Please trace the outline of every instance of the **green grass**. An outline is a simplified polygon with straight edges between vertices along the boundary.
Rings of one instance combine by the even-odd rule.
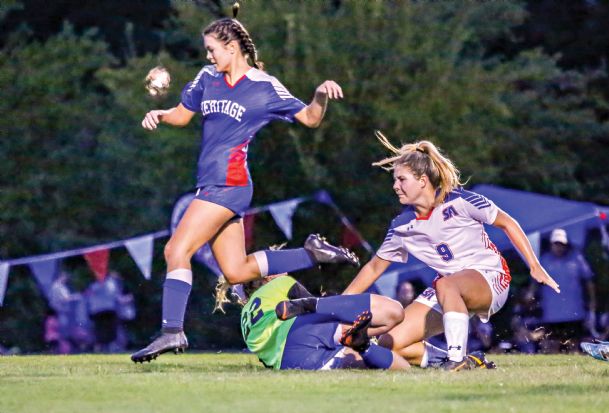
[[[609,412],[609,364],[579,355],[530,356],[514,355],[493,355],[499,370],[452,373],[414,368],[407,372],[367,371],[332,371],[316,372],[294,371],[270,371],[261,367],[253,356],[244,354],[190,354],[185,355],[165,355],[150,364],[134,365],[126,355],[30,356],[0,357],[0,413],[107,412],[144,413],[159,412],[177,413],[190,412],[275,412],[288,413],[311,412],[355,413],[416,412],[432,413],[461,411],[474,413],[507,412]]]

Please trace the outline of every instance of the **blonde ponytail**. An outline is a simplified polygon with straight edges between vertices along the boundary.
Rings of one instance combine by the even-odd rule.
[[[424,140],[409,144],[404,145],[399,148],[395,147],[380,131],[375,131],[375,135],[384,147],[394,154],[371,165],[378,166],[389,171],[394,169],[398,166],[407,166],[418,179],[425,174],[434,188],[439,190],[435,199],[435,205],[441,204],[450,192],[463,185],[460,179],[460,172],[449,158],[445,157],[433,143],[427,140]]]

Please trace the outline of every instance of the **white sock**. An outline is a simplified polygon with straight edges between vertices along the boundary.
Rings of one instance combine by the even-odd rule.
[[[188,269],[176,269],[166,274],[166,279],[175,279],[186,283],[192,286],[193,282],[192,270]]]
[[[252,254],[258,264],[259,270],[261,277],[265,277],[269,275],[269,268],[267,256],[265,252],[263,251],[257,251]]]
[[[447,352],[444,350],[435,346],[430,343],[423,341],[424,347],[424,352],[420,366],[422,368],[432,367],[436,366],[445,360],[447,356]]]
[[[463,360],[466,354],[466,350],[468,337],[469,318],[468,314],[456,312],[446,312],[443,316],[444,331],[447,343],[447,351],[449,360],[458,362]]]

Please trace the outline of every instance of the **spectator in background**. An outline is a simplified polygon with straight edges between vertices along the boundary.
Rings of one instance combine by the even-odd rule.
[[[117,327],[117,338],[111,345],[110,352],[121,352],[126,350],[129,343],[129,339],[127,331],[127,325],[135,319],[136,315],[136,309],[134,296],[130,293],[124,293],[123,283],[121,282],[120,295],[118,296],[117,307],[118,326]]]
[[[414,285],[409,281],[403,281],[397,284],[396,291],[396,300],[401,303],[404,308],[414,301],[416,297],[417,293],[416,293]]]
[[[87,305],[90,317],[94,325],[94,333],[95,339],[94,352],[109,352],[111,343],[117,339],[118,323],[117,305],[122,288],[120,285],[120,280],[116,272],[111,272],[102,280],[97,280],[90,285],[85,293],[87,298]]]
[[[513,333],[512,343],[516,350],[522,353],[533,354],[538,351],[539,341],[545,336],[545,330],[540,325],[540,309],[531,288],[524,288],[519,291],[516,303],[513,309],[513,314],[510,323]],[[504,347],[505,351],[511,348]]]
[[[540,287],[539,294],[542,313],[541,318],[541,325],[546,329],[545,334],[540,344],[542,352],[551,353],[561,351],[573,351],[579,347],[579,342],[585,333],[585,325],[594,326],[596,303],[594,276],[587,262],[581,253],[569,244],[567,233],[564,229],[558,228],[552,231],[550,238],[550,251],[543,254],[540,260],[541,264],[561,287],[562,292],[559,296],[553,292],[551,288],[544,285]],[[532,288],[537,289],[537,285],[533,283]]]
[[[595,337],[600,340],[605,341],[609,339],[609,313],[607,312],[602,312],[600,315],[598,322],[598,327],[599,327],[596,333]]]
[[[57,313],[54,309],[50,308],[47,312],[44,324],[44,340],[47,347],[52,354],[69,354],[71,347],[69,340],[61,334],[60,323]]]
[[[69,274],[63,270],[58,278],[53,282],[49,294],[49,305],[51,309],[45,321],[45,336],[48,335],[48,341],[51,346],[52,350],[64,354],[86,350],[89,343],[89,336],[87,332],[88,324],[88,320],[83,319],[82,312],[78,310],[82,307],[83,299],[82,294],[73,292],[69,284]]]
[[[493,344],[493,338],[494,330],[493,325],[489,322],[483,323],[478,316],[470,317],[469,329],[468,346],[467,351],[470,353],[478,351],[488,352],[491,348]]]
[[[136,312],[133,294],[124,294],[122,277],[115,271],[110,271],[103,281],[98,280],[92,283],[88,288],[86,292],[88,312],[94,325],[95,342],[94,347],[94,352],[120,352],[126,349],[128,341],[126,329],[124,324],[135,319]]]

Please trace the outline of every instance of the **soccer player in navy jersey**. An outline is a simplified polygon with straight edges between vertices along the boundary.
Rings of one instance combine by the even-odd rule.
[[[187,209],[176,230],[165,247],[167,275],[163,291],[162,334],[149,345],[131,356],[134,362],[150,361],[166,351],[181,351],[189,345],[183,331],[184,314],[192,283],[191,256],[208,241],[223,274],[230,284],[235,284],[266,276],[308,268],[322,262],[357,264],[357,257],[345,249],[334,247],[315,235],[309,237],[304,248],[278,251],[259,251],[246,256],[242,216],[252,200],[253,187],[247,163],[248,147],[258,130],[273,120],[297,121],[308,127],[317,128],[323,119],[329,100],[341,99],[343,95],[341,87],[330,79],[319,85],[310,104],[306,105],[294,96],[274,77],[262,71],[263,65],[258,59],[256,47],[245,27],[235,18],[224,18],[213,22],[203,30],[203,38],[208,60],[212,63],[202,68],[193,80],[184,87],[179,105],[167,110],[151,110],[142,121],[143,128],[153,131],[162,123],[175,126],[185,126],[199,112],[202,116],[202,141],[198,164],[197,187],[196,196]]]
[[[239,300],[243,307],[241,314],[241,331],[247,347],[268,368],[283,369],[321,370],[355,368],[364,368],[402,370],[410,368],[409,364],[400,356],[388,349],[371,342],[370,337],[386,332],[402,320],[404,312],[400,303],[390,298],[373,294],[341,295],[317,298],[312,296],[303,285],[287,274],[266,277],[242,284],[242,295]],[[222,310],[223,304],[230,301],[227,297],[229,287],[221,278],[216,289],[216,309]],[[307,314],[308,311],[297,311],[303,305],[314,305],[315,314]]]
[[[483,224],[490,224],[502,229],[527,262],[533,279],[552,288],[559,293],[559,287],[540,264],[526,236],[517,222],[484,196],[462,189],[458,170],[450,160],[442,155],[432,142],[423,141],[396,148],[381,134],[376,133],[380,140],[395,155],[374,164],[393,170],[394,181],[393,188],[404,209],[392,222],[384,241],[374,257],[365,265],[347,288],[344,294],[355,294],[363,292],[384,272],[391,262],[406,262],[410,253],[437,271],[438,275],[434,283],[406,308],[404,322],[382,337],[379,343],[397,351],[413,364],[424,364],[433,348],[422,340],[444,331],[448,348],[448,359],[442,364],[444,369],[454,371],[471,368],[474,360],[466,356],[469,316],[477,313],[483,322],[503,306],[507,298],[511,278],[507,264],[484,230]]]

